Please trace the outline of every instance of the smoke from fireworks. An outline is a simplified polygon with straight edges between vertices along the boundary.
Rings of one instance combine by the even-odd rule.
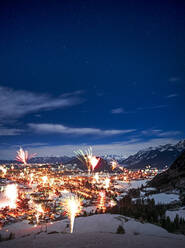
[[[81,199],[76,196],[71,195],[71,196],[65,199],[64,200],[62,203],[63,204],[63,208],[66,214],[70,220],[70,233],[74,232],[73,231],[75,217],[81,212],[82,208],[82,199]]]
[[[25,165],[26,165],[28,160],[34,157],[36,154],[31,154],[29,155],[28,151],[25,150],[25,151],[20,147],[19,151],[17,151],[17,153],[16,160],[24,164]]]

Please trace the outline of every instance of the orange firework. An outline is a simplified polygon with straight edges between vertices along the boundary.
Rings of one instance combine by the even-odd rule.
[[[80,213],[82,209],[82,199],[81,199],[76,196],[71,195],[70,197],[64,199],[63,203],[62,201],[63,208],[66,214],[70,220],[70,233],[74,232],[73,231],[75,217],[79,214],[80,214]]]

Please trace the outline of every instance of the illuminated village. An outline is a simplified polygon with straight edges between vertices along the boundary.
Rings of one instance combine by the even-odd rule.
[[[107,209],[111,208],[118,203],[122,196],[124,196],[133,182],[139,183],[140,187],[146,180],[150,179],[158,173],[158,169],[152,169],[148,167],[144,170],[129,170],[121,166],[115,161],[111,161],[112,173],[101,172],[97,173],[95,169],[101,159],[93,155],[91,148],[85,151],[80,151],[76,152],[77,158],[86,166],[86,170],[82,171],[78,169],[70,169],[62,165],[55,166],[49,165],[43,165],[29,164],[27,160],[35,155],[30,155],[20,147],[16,158],[20,163],[8,166],[1,165],[0,170],[0,186],[1,190],[0,197],[0,228],[8,227],[8,224],[14,223],[19,221],[26,220],[34,226],[51,224],[55,221],[68,217],[70,221],[70,228],[69,232],[73,232],[75,216],[85,216],[91,214],[105,213]]]

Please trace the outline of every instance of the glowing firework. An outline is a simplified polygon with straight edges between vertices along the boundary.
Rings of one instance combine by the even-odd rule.
[[[34,174],[32,172],[30,175],[30,180],[29,185],[31,185],[33,181],[33,178]]]
[[[39,218],[44,212],[43,208],[42,208],[41,204],[38,204],[38,206],[37,204],[35,208],[36,212],[36,221],[38,225],[39,222]]]
[[[105,204],[105,200],[106,196],[105,191],[100,191],[99,194],[99,203],[97,207],[102,210],[103,214],[104,213],[106,209]]]
[[[53,186],[54,182],[54,178],[50,178],[49,182],[50,186]]]
[[[74,153],[76,154],[78,159],[84,164],[85,164],[88,170],[88,173],[90,173],[91,167],[93,172],[95,168],[96,167],[100,160],[100,158],[97,159],[95,155],[94,157],[92,154],[92,147],[91,147],[89,148],[83,152],[84,151],[80,150]]]
[[[7,172],[7,168],[3,167],[4,166],[0,166],[0,170],[2,171],[3,175],[4,176],[5,176]]]
[[[127,176],[124,176],[123,179],[125,181],[127,181]]]
[[[97,172],[93,177],[93,178],[96,182],[97,184],[99,181],[99,174]]]
[[[34,157],[36,154],[31,154],[29,155],[28,151],[25,150],[25,151],[20,147],[19,151],[17,151],[17,153],[16,160],[24,164],[25,165],[26,165],[28,160]]]
[[[66,198],[63,202],[63,207],[66,214],[69,217],[70,221],[70,233],[74,232],[73,231],[75,217],[81,212],[82,208],[82,199],[81,199],[73,195],[68,198]]]
[[[90,164],[92,168],[92,171],[94,171],[95,167],[96,167],[100,160],[100,158],[97,159],[95,156],[90,156],[89,159]]]
[[[112,199],[111,201],[110,199],[109,205],[110,207],[114,207],[116,204],[116,202]]]
[[[117,168],[118,166],[117,162],[115,161],[111,161],[112,169],[113,170]]]
[[[78,159],[87,167],[88,171],[89,174],[90,172],[90,170],[91,166],[89,162],[89,157],[92,157],[92,149],[91,147],[89,148],[83,152],[83,150],[79,150],[76,152],[75,153]]]
[[[47,176],[44,176],[42,177],[43,185],[45,185],[48,179]]]
[[[110,179],[108,178],[106,178],[104,182],[105,187],[104,185],[105,189],[108,189],[110,185]]]
[[[5,190],[3,196],[4,194],[2,201],[0,203],[0,208],[8,207],[11,208],[16,208],[16,204],[18,195],[17,185],[15,184],[10,184],[6,186]]]

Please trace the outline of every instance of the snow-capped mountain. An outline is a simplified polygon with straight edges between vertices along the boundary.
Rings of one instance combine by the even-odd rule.
[[[130,168],[143,168],[147,165],[151,165],[153,167],[162,168],[167,165],[168,166],[170,166],[173,162],[180,154],[184,149],[185,151],[185,140],[183,140],[174,145],[170,144],[162,145],[155,147],[150,147],[146,149],[140,151],[135,154],[128,157],[128,158],[121,160],[121,164]]]
[[[107,155],[102,155],[101,157],[106,160],[109,161],[116,160],[117,161],[121,161],[126,158],[124,157],[126,156],[120,155],[109,154]]]

